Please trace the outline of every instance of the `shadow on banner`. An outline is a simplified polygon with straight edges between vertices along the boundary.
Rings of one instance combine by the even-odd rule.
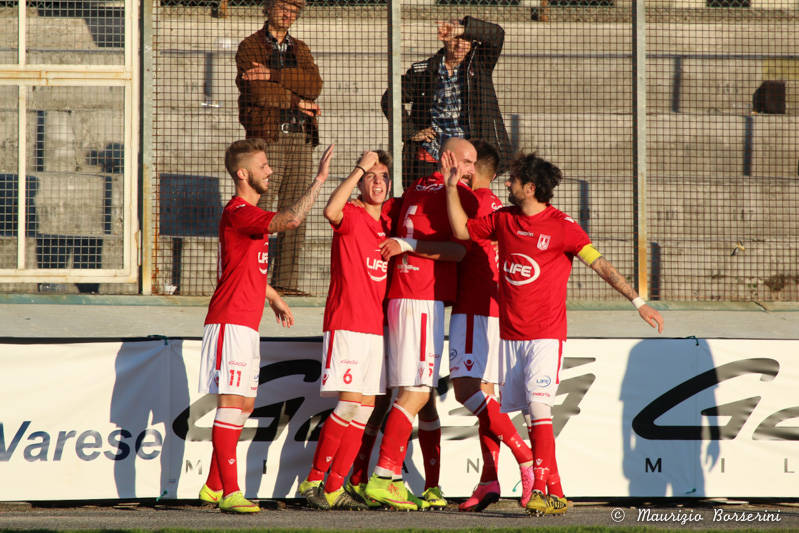
[[[124,342],[116,356],[115,363],[115,381],[110,404],[110,421],[118,426],[121,438],[128,439],[133,435],[137,436],[132,450],[126,445],[120,445],[118,458],[114,464],[114,477],[119,498],[137,498],[136,481],[136,460],[123,460],[130,454],[152,461],[159,455],[161,469],[159,495],[171,499],[177,498],[177,489],[184,452],[185,441],[177,436],[170,429],[175,409],[188,405],[190,400],[182,347],[183,339],[165,339],[161,341]],[[165,427],[164,436],[151,426],[162,422]]]
[[[717,407],[716,394],[719,381],[712,352],[705,339],[685,339],[668,342],[645,340],[635,345],[631,351],[622,384],[620,399],[623,404],[622,440],[623,444],[623,471],[629,482],[629,495],[653,497],[700,497],[706,494],[704,470],[713,468],[720,457],[720,427],[707,422],[715,420]]]

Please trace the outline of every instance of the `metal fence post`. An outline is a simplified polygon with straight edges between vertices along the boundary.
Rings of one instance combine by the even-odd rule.
[[[646,99],[647,79],[646,61],[647,57],[646,46],[646,23],[645,0],[635,0],[632,7],[633,11],[632,23],[633,83],[633,211],[634,237],[634,285],[641,298],[648,299],[648,282],[647,261],[648,255],[646,217],[647,161],[647,106]]]
[[[154,97],[153,70],[153,0],[142,0],[141,70],[141,129],[140,133],[141,145],[141,162],[140,231],[141,236],[139,247],[141,270],[141,294],[146,295],[152,295],[152,280],[155,233],[153,210],[153,190],[152,192],[154,155],[153,134],[153,105]]]
[[[393,177],[393,193],[395,197],[400,197],[403,191],[402,182],[402,113],[401,90],[401,27],[402,21],[401,16],[402,0],[388,0],[388,36],[389,58],[389,91],[391,107],[389,125],[389,145],[393,160],[391,173]]]

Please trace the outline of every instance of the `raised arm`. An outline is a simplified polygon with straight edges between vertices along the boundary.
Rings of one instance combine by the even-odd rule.
[[[341,221],[343,217],[342,211],[359,181],[366,173],[378,160],[378,156],[376,152],[366,151],[361,157],[347,178],[338,185],[331,195],[324,210],[324,215],[326,219],[334,225],[338,225]]]
[[[446,192],[448,216],[454,237],[461,240],[470,240],[470,235],[467,227],[468,217],[462,205],[458,190],[458,184],[461,178],[461,174],[452,152],[446,151],[441,155],[441,162],[442,172],[446,181]]]
[[[285,209],[278,211],[272,219],[268,228],[268,233],[273,233],[295,229],[301,224],[311,208],[323,184],[328,176],[335,145],[330,145],[325,151],[320,160],[318,172],[306,191],[300,199],[293,205]]]
[[[476,58],[480,61],[488,68],[492,70],[495,66],[501,53],[503,46],[505,33],[503,28],[497,24],[481,20],[467,15],[463,20],[463,30],[461,37],[468,40],[479,42],[476,52]]]
[[[579,257],[604,280],[618,292],[627,298],[637,309],[642,319],[662,333],[664,321],[659,312],[647,304],[628,283],[625,279],[608,260],[598,254],[592,246],[588,245],[580,252]],[[590,248],[591,250],[586,251],[585,248]],[[591,255],[595,257],[592,261]]]

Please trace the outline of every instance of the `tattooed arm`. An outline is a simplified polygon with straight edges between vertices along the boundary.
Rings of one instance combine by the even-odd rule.
[[[323,184],[329,175],[329,171],[335,145],[330,145],[326,150],[320,160],[318,172],[306,191],[300,199],[291,206],[285,209],[278,211],[272,219],[268,228],[268,233],[273,233],[296,229],[301,224],[311,208],[319,193]]]
[[[635,300],[639,298],[637,293],[611,263],[604,258],[600,256],[593,261],[590,266],[597,274],[618,292],[637,305]],[[663,319],[659,312],[645,303],[641,303],[638,307],[639,316],[652,326],[658,328],[658,333],[662,333],[663,327]],[[639,299],[638,302],[644,302]]]

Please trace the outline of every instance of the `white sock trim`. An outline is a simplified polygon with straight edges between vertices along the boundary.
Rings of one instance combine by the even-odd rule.
[[[488,398],[483,391],[479,390],[476,392],[465,401],[463,405],[473,414],[477,416],[484,410],[487,404]]]
[[[551,406],[545,403],[539,402],[530,402],[529,407],[531,417],[534,422],[538,420],[543,419],[552,418],[551,410]]]
[[[397,403],[393,403],[393,408],[399,410],[408,420],[412,425],[414,417],[411,416],[409,412],[402,407]]]
[[[377,476],[387,478],[393,478],[394,474],[393,470],[385,468],[378,466],[376,466],[374,472]]]
[[[352,420],[352,423],[357,423],[362,426],[366,426],[372,413],[374,410],[374,406],[369,406],[360,404],[357,409],[355,415]]]
[[[356,415],[360,406],[360,402],[356,402],[345,400],[339,400],[333,412],[339,420],[344,421],[346,426]]]
[[[216,412],[213,426],[219,427],[227,429],[239,429],[244,425],[241,421],[241,409],[229,407],[219,407]]]

